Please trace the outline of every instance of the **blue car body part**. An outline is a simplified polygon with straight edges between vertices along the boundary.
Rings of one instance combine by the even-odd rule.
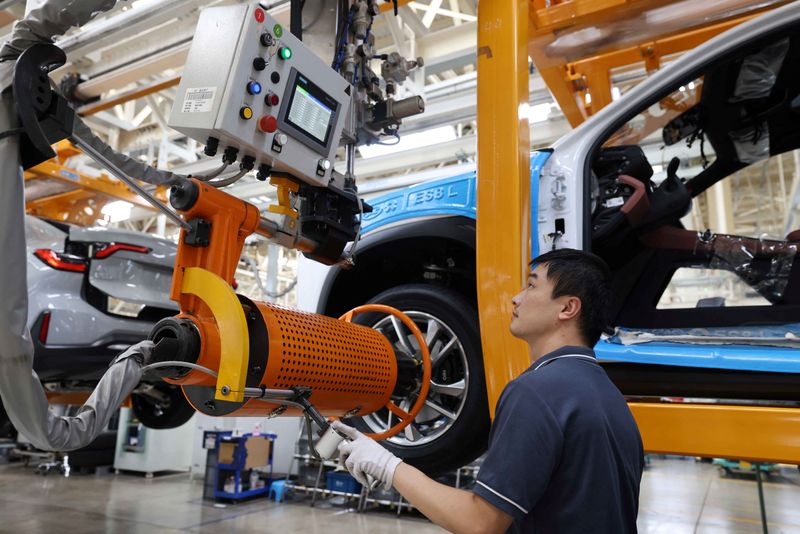
[[[602,360],[621,362],[735,370],[789,373],[800,373],[800,349],[769,346],[703,343],[677,343],[658,341],[625,345],[617,338],[613,337],[599,341],[595,348],[597,356]],[[374,211],[364,215],[363,233],[367,233],[394,224],[412,220],[448,216],[461,216],[476,220],[476,171],[424,183],[374,198],[370,202]],[[532,237],[536,233],[538,214],[539,176],[552,151],[533,151],[530,160],[530,220]],[[538,239],[531,239],[531,259],[539,254]],[[762,328],[765,336],[776,329],[784,331],[789,327],[781,325]],[[671,329],[672,334],[689,333],[692,329]],[[748,336],[751,332],[753,328],[748,328]]]

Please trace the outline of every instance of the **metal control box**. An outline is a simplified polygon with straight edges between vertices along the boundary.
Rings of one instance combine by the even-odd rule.
[[[169,120],[171,127],[200,142],[213,138],[218,140],[220,152],[229,147],[237,148],[239,161],[246,156],[254,158],[256,168],[263,165],[288,173],[313,185],[326,186],[331,182],[334,157],[350,107],[351,85],[264,11],[255,4],[207,8],[201,13]]]

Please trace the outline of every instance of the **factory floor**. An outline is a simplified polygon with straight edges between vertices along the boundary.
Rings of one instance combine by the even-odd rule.
[[[190,480],[187,474],[175,474],[146,479],[141,476],[108,473],[91,475],[76,474],[68,478],[52,474],[47,476],[35,475],[32,467],[11,464],[0,467],[0,532],[30,533],[41,532],[68,532],[72,534],[104,532],[125,533],[219,532],[342,533],[378,534],[407,532],[417,534],[444,532],[422,518],[404,513],[400,520],[391,512],[372,511],[362,514],[324,502],[311,509],[307,501],[280,504],[262,500],[221,507],[202,500],[202,480]],[[722,478],[716,466],[679,459],[651,460],[644,474],[640,502],[639,531],[643,533],[762,532],[756,484],[752,478]],[[787,468],[785,473],[764,483],[769,532],[800,532],[800,473]]]

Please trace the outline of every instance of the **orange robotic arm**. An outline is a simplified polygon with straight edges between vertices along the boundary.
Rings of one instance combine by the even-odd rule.
[[[162,348],[156,351],[156,359],[194,364],[217,373],[216,377],[201,370],[180,365],[158,369],[165,381],[181,385],[187,399],[198,412],[218,416],[299,415],[301,409],[327,417],[361,416],[386,407],[400,419],[400,423],[375,438],[382,439],[395,434],[411,423],[425,402],[431,371],[429,354],[424,338],[412,320],[396,310],[386,307],[362,307],[348,313],[341,320],[251,300],[234,292],[231,286],[245,238],[255,232],[269,235],[270,230],[261,219],[257,207],[197,180],[182,180],[171,188],[170,202],[189,224],[191,230],[182,229],[170,297],[180,304],[180,315],[159,321],[149,336]],[[397,314],[417,340],[420,356],[398,353],[379,331],[350,322],[354,315],[365,311]],[[413,408],[406,412],[391,402],[392,395],[405,395],[419,384],[423,384]]]

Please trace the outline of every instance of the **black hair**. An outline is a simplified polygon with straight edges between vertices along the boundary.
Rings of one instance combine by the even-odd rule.
[[[608,312],[611,302],[611,274],[608,266],[603,259],[591,253],[574,249],[558,249],[538,256],[531,263],[532,268],[538,265],[545,265],[547,269],[547,277],[553,284],[552,299],[567,295],[579,298],[581,302],[581,310],[579,318],[579,326],[584,339],[590,347],[596,344],[609,321]]]

